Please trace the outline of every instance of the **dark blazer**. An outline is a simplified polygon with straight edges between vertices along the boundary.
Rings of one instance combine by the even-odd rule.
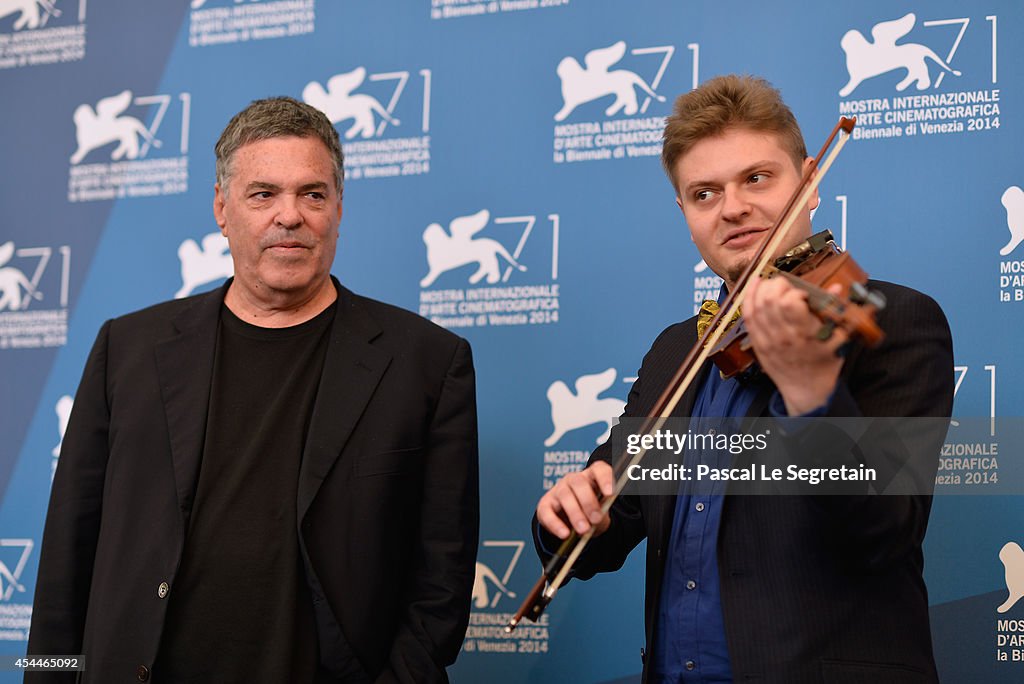
[[[761,496],[727,496],[723,509],[717,548],[726,637],[735,681],[788,684],[862,682],[933,682],[935,677],[921,547],[930,510],[931,496]],[[874,351],[855,347],[847,357],[829,412],[832,417],[885,416],[950,416],[953,392],[952,344],[947,321],[935,301],[920,293],[894,284],[872,281],[871,286],[884,292],[889,304],[878,317],[887,339]],[[631,549],[647,538],[645,616],[648,651],[654,643],[663,575],[675,508],[674,496],[623,496],[613,505],[611,526],[605,534],[593,540],[572,574],[581,579],[620,568]],[[697,338],[694,318],[664,330],[645,357],[623,415],[644,418]],[[705,367],[678,406],[674,415],[689,416],[709,367]],[[774,387],[767,381],[747,415],[765,416]],[[553,537],[541,532],[537,550],[546,562],[545,548],[557,548]],[[590,459],[611,460],[614,435]],[[933,482],[941,436],[931,446],[935,457],[924,475]],[[645,661],[644,682],[650,677]]]
[[[302,460],[297,491],[297,517],[302,552],[316,610],[322,663],[338,662],[349,647],[364,671],[378,682],[446,682],[445,667],[456,659],[467,624],[478,538],[478,474],[474,371],[466,341],[404,310],[355,295],[338,284],[339,299]],[[144,681],[156,656],[183,549],[202,456],[219,313],[228,284],[217,291],[159,305],[105,323],[89,356],[62,447],[43,538],[28,652],[34,654],[86,654],[87,669],[81,681],[105,684]]]

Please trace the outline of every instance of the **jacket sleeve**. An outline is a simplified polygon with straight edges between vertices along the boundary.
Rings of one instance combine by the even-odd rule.
[[[421,503],[419,513],[420,527],[410,580],[406,587],[407,607],[390,652],[386,669],[375,679],[378,684],[424,684],[448,682],[444,668],[455,661],[466,632],[473,584],[479,531],[478,447],[474,372],[470,348],[466,340],[459,340],[447,372],[428,436],[428,454],[424,465]]]
[[[646,536],[646,528],[641,510],[634,496],[620,495],[610,509],[611,524],[604,534],[592,538],[566,578],[586,580],[601,572],[612,572],[621,568],[629,554]],[[560,547],[562,541],[540,526],[535,514],[532,521],[532,526],[535,548],[542,565],[546,567]],[[612,462],[611,444],[615,441],[613,435],[592,453],[588,466],[598,460]]]
[[[612,572],[621,568],[629,554],[649,534],[639,496],[620,495],[610,509],[611,524],[604,534],[591,540],[569,574],[569,578],[588,579],[601,572]],[[665,358],[675,359],[676,347],[679,343],[679,323],[664,330],[655,341],[643,360],[637,379],[631,387],[621,419],[646,417],[666,380],[661,377],[666,372]],[[546,566],[560,546],[562,541],[542,528],[534,515],[532,526],[535,548],[542,564]],[[591,454],[587,467],[599,459],[614,465],[613,445],[626,442],[619,433],[623,428],[620,420],[613,428],[609,438]]]
[[[84,627],[102,512],[102,504],[108,454],[109,407],[106,386],[110,321],[101,328],[90,354],[77,392],[61,450],[51,492],[41,549],[27,653],[31,655],[76,655],[82,653]],[[77,672],[63,673],[27,673],[25,681],[74,681]]]

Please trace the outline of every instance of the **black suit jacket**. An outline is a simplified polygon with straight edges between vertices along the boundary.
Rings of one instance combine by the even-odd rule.
[[[717,541],[722,607],[733,674],[736,682],[776,682],[780,684],[864,682],[935,682],[921,546],[930,510],[931,496],[759,496],[726,496]],[[925,295],[895,284],[871,281],[889,300],[878,321],[888,337],[876,350],[854,348],[848,356],[829,411],[831,417],[886,416],[950,416],[953,392],[952,347],[948,324],[937,304]],[[645,617],[648,651],[654,643],[661,588],[675,509],[674,496],[622,496],[613,507],[611,528],[590,543],[571,575],[585,580],[597,573],[619,569],[632,548],[647,538]],[[645,357],[625,410],[625,417],[645,417],[697,338],[694,318],[664,330]],[[710,363],[684,396],[674,415],[689,416]],[[765,416],[774,387],[767,381],[747,415]],[[556,540],[535,527],[541,560],[550,558],[544,550],[557,548]],[[591,461],[611,459],[614,436],[592,454]],[[933,444],[930,478],[933,483],[940,443]],[[646,658],[643,681],[649,679]]]
[[[339,299],[301,465],[297,491],[297,517],[301,545],[317,618],[322,663],[339,662],[349,648],[364,671],[379,682],[445,682],[445,667],[455,660],[467,625],[478,537],[478,478],[474,372],[467,342],[405,310],[355,295],[337,284]],[[87,363],[62,447],[43,538],[28,652],[34,654],[86,654],[85,682],[105,683],[138,681],[155,660],[184,545],[202,455],[219,314],[227,284],[218,291],[160,305],[104,323]]]

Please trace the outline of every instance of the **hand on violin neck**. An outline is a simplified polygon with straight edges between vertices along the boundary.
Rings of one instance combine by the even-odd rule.
[[[843,362],[836,351],[849,340],[847,333],[840,329],[835,330],[829,339],[821,340],[818,334],[824,324],[807,307],[807,293],[781,278],[763,279],[755,278],[747,290],[742,306],[745,325],[759,364],[776,386],[790,415],[801,415],[823,406],[834,391]],[[837,295],[839,286],[830,286],[830,291]]]

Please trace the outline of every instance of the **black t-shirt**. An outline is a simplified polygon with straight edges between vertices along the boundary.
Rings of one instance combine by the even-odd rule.
[[[160,684],[240,682],[248,683],[312,682],[316,676],[318,653],[314,613],[300,555],[296,516],[296,489],[301,458],[336,308],[333,304],[312,320],[285,329],[261,328],[244,322],[222,306],[202,463],[180,570],[168,595],[168,613],[153,680]]]

